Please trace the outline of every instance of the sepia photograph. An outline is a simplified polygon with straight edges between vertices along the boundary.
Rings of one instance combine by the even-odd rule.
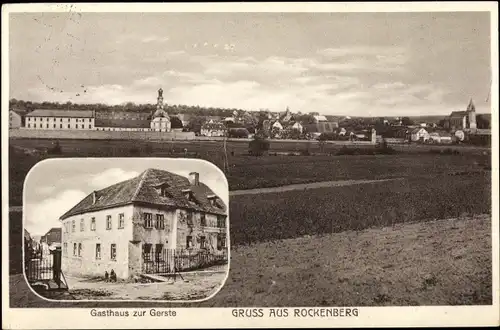
[[[21,309],[176,308],[227,310],[213,322],[271,320],[267,308],[284,308],[279,316],[290,321],[308,319],[355,322],[378,316],[371,307],[406,308],[402,313],[432,306],[436,317],[449,317],[439,307],[478,307],[498,310],[498,80],[497,9],[487,3],[458,5],[393,7],[344,7],[333,4],[275,6],[234,4],[225,6],[159,4],[150,6],[100,5],[10,6],[2,11],[2,68],[3,92],[4,136],[3,188],[8,197],[8,219],[4,219],[4,265],[8,265],[8,306]],[[192,323],[202,320],[190,313]]]

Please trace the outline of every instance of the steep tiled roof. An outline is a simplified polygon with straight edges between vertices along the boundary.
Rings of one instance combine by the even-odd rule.
[[[450,118],[461,118],[466,115],[467,115],[467,111],[454,111],[450,114]]]
[[[206,122],[200,127],[203,129],[211,129],[224,130],[226,129],[226,125],[224,123],[220,122]]]
[[[25,115],[28,117],[59,117],[82,118],[94,118],[93,110],[68,110],[52,109],[54,110],[48,109],[37,109]]]
[[[204,184],[200,182],[196,185],[192,185],[187,178],[167,171],[155,169],[148,169],[136,177],[116,184],[95,192],[96,200],[94,204],[94,192],[90,194],[62,216],[61,220],[70,216],[127,204],[136,203],[152,204],[161,206],[172,207],[202,211],[215,214],[226,214],[226,207],[221,199],[217,197],[216,202],[221,208],[212,206],[208,198],[209,195],[214,195],[213,191]],[[186,189],[191,190],[193,197],[197,202],[192,202],[187,199],[182,191]],[[166,186],[166,197],[159,194],[156,187],[162,185]]]
[[[27,113],[27,111],[26,110],[18,109],[12,109],[10,110],[16,113],[21,116],[25,116]]]
[[[24,231],[24,239],[30,241],[32,240],[31,236],[27,230],[25,228]]]
[[[96,118],[95,121],[95,127],[105,127],[128,128],[150,128],[150,124],[151,122],[150,120],[138,119],[110,119]]]

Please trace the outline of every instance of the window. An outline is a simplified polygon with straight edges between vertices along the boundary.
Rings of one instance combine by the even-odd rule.
[[[96,245],[95,256],[96,260],[100,260],[101,258],[101,244],[97,243]]]
[[[116,260],[116,244],[111,244],[110,253],[110,259],[112,260]]]
[[[217,218],[217,227],[220,228],[225,228],[226,226],[226,221],[225,216],[221,215],[218,215]]]
[[[151,256],[152,244],[148,244],[146,242],[143,246],[143,257],[144,261],[149,261],[151,260]]]
[[[68,253],[67,248],[67,243],[64,243],[63,246],[63,255],[67,255],[67,251]]]
[[[84,227],[85,224],[84,219],[81,219],[80,222],[80,231],[83,232],[85,230]]]
[[[73,246],[73,256],[76,256],[77,254],[77,243],[74,243]]]
[[[62,124],[60,124],[60,128],[62,129]]]
[[[192,236],[187,236],[186,239],[186,248],[191,248],[193,247]]]
[[[49,124],[47,122],[46,126],[47,130],[49,128]]]
[[[224,249],[226,246],[226,235],[224,234],[218,234],[217,237],[217,249],[220,250]]]
[[[91,129],[91,125],[89,123],[88,128]]]
[[[76,125],[76,129],[78,129],[79,128],[77,123]]]
[[[30,124],[28,122],[27,127],[30,128]]]
[[[164,215],[162,214],[156,214],[156,224],[155,228],[161,230],[165,228],[164,217]]]
[[[56,128],[56,124],[53,124],[53,128]]]
[[[144,213],[144,224],[145,228],[153,228],[153,221],[152,214],[150,213]]]
[[[206,247],[206,238],[205,236],[201,236],[200,239],[200,249],[205,249]]]
[[[68,124],[67,126],[68,130],[70,128],[70,124]]]
[[[186,215],[187,223],[188,225],[192,226],[193,224],[193,213],[191,211],[187,211]]]
[[[72,232],[75,232],[76,230],[76,224],[74,219],[72,222]]]
[[[106,228],[107,230],[111,230],[112,228],[112,220],[111,215],[107,215],[106,220]]]
[[[163,244],[156,244],[155,247],[155,260],[158,261],[162,261],[164,259],[163,256]]]
[[[78,246],[78,256],[81,257],[82,253],[82,243],[79,243]]]
[[[119,221],[118,228],[120,229],[124,228],[124,213],[120,213],[119,216]]]
[[[37,128],[36,122],[34,125],[34,128]]]
[[[96,221],[95,217],[92,217],[91,220],[90,230],[93,231],[97,230],[96,229]]]
[[[211,205],[217,207],[217,204],[216,197],[211,196],[209,197],[208,198]]]
[[[206,221],[206,216],[203,212],[201,215],[200,222],[200,226],[207,226]]]

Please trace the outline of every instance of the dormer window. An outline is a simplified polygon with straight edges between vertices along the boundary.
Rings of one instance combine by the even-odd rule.
[[[191,202],[192,202],[196,201],[194,199],[193,192],[189,189],[186,189],[182,190],[182,192],[187,200]]]
[[[169,188],[169,185],[167,183],[163,183],[156,186],[155,187],[156,190],[160,196],[165,197],[170,197],[170,196],[167,189]]]
[[[213,195],[208,195],[207,198],[209,201],[211,206],[216,207],[218,207],[217,200],[217,196]]]

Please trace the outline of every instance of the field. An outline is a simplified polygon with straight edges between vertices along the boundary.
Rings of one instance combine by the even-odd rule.
[[[394,305],[485,304],[491,301],[491,178],[491,157],[488,149],[462,147],[416,146],[399,147],[398,153],[390,155],[335,155],[334,149],[320,151],[318,145],[311,145],[309,151],[315,155],[290,156],[287,152],[304,151],[307,143],[280,143],[271,145],[271,151],[284,154],[259,157],[246,156],[247,143],[228,143],[227,157],[230,167],[226,172],[231,191],[313,182],[339,180],[353,180],[398,179],[392,181],[251,195],[239,194],[230,198],[230,235],[232,250],[230,276],[221,293],[201,306],[247,306]],[[211,161],[222,169],[224,159],[222,144],[210,142],[168,143],[120,141],[59,141],[64,153],[56,157],[182,157],[186,155]],[[22,187],[25,175],[34,164],[48,156],[31,150],[52,147],[49,140],[11,140],[10,164],[10,205],[22,205]],[[20,271],[20,247],[22,234],[20,213],[10,214],[11,274]],[[21,293],[10,302],[24,301],[33,307],[48,303]]]
[[[227,153],[229,168],[226,172],[230,190],[246,189],[278,186],[299,183],[336,180],[375,179],[415,176],[442,175],[451,171],[480,170],[491,163],[491,157],[483,154],[483,149],[454,148],[460,150],[458,155],[429,153],[429,150],[440,150],[439,146],[428,146],[426,150],[419,146],[412,146],[413,152],[401,152],[394,155],[326,155],[327,149],[322,155],[306,156],[292,156],[284,155],[260,157],[246,156],[248,143],[233,142],[228,144]],[[22,189],[25,176],[36,163],[48,157],[184,157],[186,148],[188,156],[208,160],[223,169],[224,158],[222,142],[188,142],[162,143],[138,141],[80,141],[64,140],[60,141],[63,153],[56,156],[25,152],[38,149],[51,148],[53,140],[43,140],[13,139],[9,141],[13,147],[9,155],[10,205],[22,205]],[[290,152],[304,150],[308,146],[304,142],[290,143],[271,143],[271,152]],[[311,145],[311,152],[319,147],[316,145]],[[338,152],[339,146],[334,146]]]
[[[290,238],[306,235],[333,233],[349,230],[361,230],[371,227],[378,227],[408,222],[456,217],[466,214],[478,214],[491,212],[491,183],[484,174],[450,180],[448,176],[429,178],[409,178],[405,180],[357,185],[343,187],[311,189],[310,191],[294,191],[256,195],[241,195],[232,197],[230,202],[231,222],[231,244],[247,244],[263,241]]]
[[[324,235],[320,237],[305,237],[232,248],[231,268],[229,277],[224,287],[215,297],[205,302],[192,304],[141,303],[63,302],[53,302],[41,300],[30,292],[22,275],[10,276],[10,305],[33,307],[154,307],[215,307],[346,306],[425,306],[474,304],[479,305],[491,304],[492,273],[491,264],[491,216],[485,215],[433,221],[399,224],[392,226]]]

